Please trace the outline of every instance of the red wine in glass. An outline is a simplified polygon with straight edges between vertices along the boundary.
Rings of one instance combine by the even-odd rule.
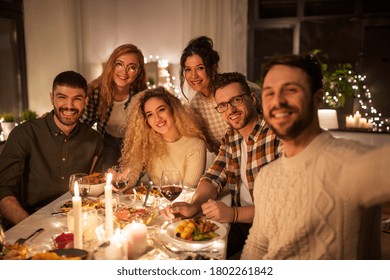
[[[114,177],[112,181],[112,185],[118,190],[122,190],[123,189],[127,186],[128,182],[128,176],[127,178],[128,173],[128,169],[127,171],[123,166],[119,165],[116,165],[110,168],[114,171]]]
[[[170,204],[181,194],[182,190],[182,184],[180,172],[176,169],[171,169],[173,170],[164,170],[162,173],[160,184],[160,190],[163,195],[170,203]]]
[[[172,202],[173,201],[180,195],[182,191],[182,187],[178,186],[170,185],[166,185],[168,186],[162,186],[161,188],[161,192],[166,199]]]

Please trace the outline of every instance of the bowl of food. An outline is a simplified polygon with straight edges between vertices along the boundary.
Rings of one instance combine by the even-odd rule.
[[[101,173],[93,173],[87,176],[88,177],[90,186],[88,196],[95,197],[99,197],[104,191],[104,187],[106,183],[106,180],[103,174]]]

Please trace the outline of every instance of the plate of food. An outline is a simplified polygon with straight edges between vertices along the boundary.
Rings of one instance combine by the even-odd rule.
[[[167,236],[173,240],[180,243],[193,244],[201,245],[210,243],[220,239],[224,237],[227,233],[225,226],[215,221],[209,220],[205,218],[201,217],[195,218],[182,220],[171,224],[167,229]]]
[[[73,207],[72,201],[71,199],[67,199],[59,202],[53,207],[53,210],[56,212],[62,212],[66,213],[70,211]],[[82,208],[98,209],[102,208],[102,206],[100,202],[100,200],[85,198],[87,199],[83,199],[82,204]]]
[[[145,207],[126,207],[122,208],[116,212],[114,213],[115,221],[119,224],[121,228],[125,227],[128,224],[134,221],[138,222],[142,222],[147,225],[149,225],[159,214],[158,206],[157,208],[153,207],[147,207],[149,206]]]

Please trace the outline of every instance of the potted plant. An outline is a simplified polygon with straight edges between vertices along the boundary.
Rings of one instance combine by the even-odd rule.
[[[5,113],[1,115],[1,126],[4,140],[6,140],[7,139],[9,134],[16,125],[16,120],[15,116],[11,113]]]
[[[328,59],[327,55],[321,53],[321,50],[316,49],[312,51],[312,54],[316,56],[319,61],[320,61],[323,73],[323,85],[325,106],[334,109],[342,108],[346,105],[346,101],[349,99],[353,100],[356,96],[356,90],[362,87],[359,80],[355,78],[356,74],[353,69],[351,63],[339,63],[332,67],[328,65],[327,61]]]
[[[34,119],[36,119],[38,116],[36,112],[29,109],[26,109],[26,110],[22,112],[21,119],[23,122],[26,121]]]
[[[327,55],[322,53],[321,50],[316,49],[311,52],[320,62],[321,64],[323,75],[323,80],[324,102],[322,107],[320,110],[326,111],[324,110],[330,111],[329,109],[336,111],[338,122],[343,127],[345,127],[345,116],[352,113],[354,104],[354,100],[364,86],[360,79],[356,79],[357,76],[350,63],[339,63],[332,66],[328,65],[328,59]]]

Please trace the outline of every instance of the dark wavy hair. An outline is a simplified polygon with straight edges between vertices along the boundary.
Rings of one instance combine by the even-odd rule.
[[[185,66],[185,62],[188,57],[196,54],[200,56],[205,66],[207,76],[210,78],[210,82],[208,86],[209,91],[212,92],[213,84],[214,84],[215,76],[218,71],[218,65],[220,58],[218,52],[213,49],[213,42],[211,38],[205,36],[201,36],[193,39],[188,43],[181,56],[180,63],[180,87],[182,92],[184,96],[188,99],[185,95],[183,91],[183,86],[185,81],[184,70]]]
[[[313,94],[319,90],[323,88],[323,76],[322,69],[321,65],[319,61],[314,55],[310,54],[304,54],[300,55],[281,55],[275,56],[269,60],[265,62],[262,66],[262,70],[261,79],[263,81],[268,72],[273,66],[278,65],[283,65],[292,67],[296,67],[302,69],[308,76],[310,84],[311,93]]]

